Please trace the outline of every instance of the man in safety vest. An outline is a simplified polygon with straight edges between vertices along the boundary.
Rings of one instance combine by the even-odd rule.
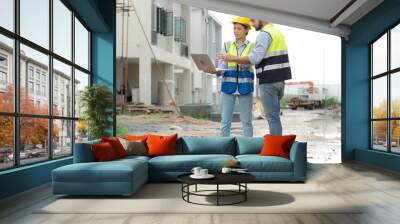
[[[260,31],[257,37],[253,48],[248,56],[237,56],[221,53],[217,54],[217,58],[229,62],[235,62],[239,64],[254,64],[256,68],[256,74],[259,81],[259,88],[261,97],[268,121],[270,134],[275,135],[282,135],[282,127],[280,119],[280,101],[284,94],[284,81],[292,78],[287,47],[283,34],[271,24],[262,20],[251,19],[251,23],[256,31]]]

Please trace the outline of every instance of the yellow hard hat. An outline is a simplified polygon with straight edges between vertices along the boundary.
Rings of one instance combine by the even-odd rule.
[[[235,18],[232,22],[233,23],[237,23],[241,24],[245,26],[249,29],[251,29],[250,19],[246,17],[244,17],[239,16]]]

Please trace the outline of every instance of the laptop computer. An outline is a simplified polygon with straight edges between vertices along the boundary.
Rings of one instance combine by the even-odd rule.
[[[204,72],[209,73],[207,72],[215,73],[218,71],[225,70],[229,70],[227,69],[222,69],[216,68],[214,64],[210,58],[207,54],[191,54],[191,56],[196,65],[198,69]]]

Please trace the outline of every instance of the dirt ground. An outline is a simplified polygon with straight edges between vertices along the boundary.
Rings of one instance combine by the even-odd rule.
[[[332,111],[316,110],[311,111],[307,110],[296,110],[284,109],[281,117],[284,134],[297,134],[297,141],[305,141],[308,145],[308,161],[312,163],[339,163],[341,160],[341,126],[339,117],[335,117]],[[148,115],[139,115],[133,116],[121,115],[117,118],[119,127],[122,127],[123,131],[132,134],[145,134],[149,133],[160,134],[165,134],[178,133],[179,136],[219,136],[219,122],[215,122],[203,119],[198,119],[186,116],[182,117],[172,114],[150,114]],[[262,136],[268,132],[268,125],[265,119],[253,120],[254,132],[254,136]],[[231,132],[233,136],[242,135],[242,126],[240,122],[233,122]]]

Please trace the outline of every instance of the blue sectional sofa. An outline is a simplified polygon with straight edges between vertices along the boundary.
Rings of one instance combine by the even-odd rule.
[[[307,147],[306,143],[296,142],[291,146],[290,159],[272,156],[258,156],[263,143],[263,137],[238,137],[234,138],[226,137],[182,137],[177,140],[177,155],[152,157],[140,156],[128,156],[121,159],[105,162],[96,162],[89,145],[99,142],[95,141],[75,144],[74,163],[52,170],[53,194],[82,195],[132,195],[143,185],[148,182],[175,181],[178,175],[189,172],[194,167],[199,166],[208,169],[212,172],[217,172],[230,160],[236,160],[241,167],[246,169],[256,177],[256,181],[263,182],[304,182],[306,178],[306,154]]]

